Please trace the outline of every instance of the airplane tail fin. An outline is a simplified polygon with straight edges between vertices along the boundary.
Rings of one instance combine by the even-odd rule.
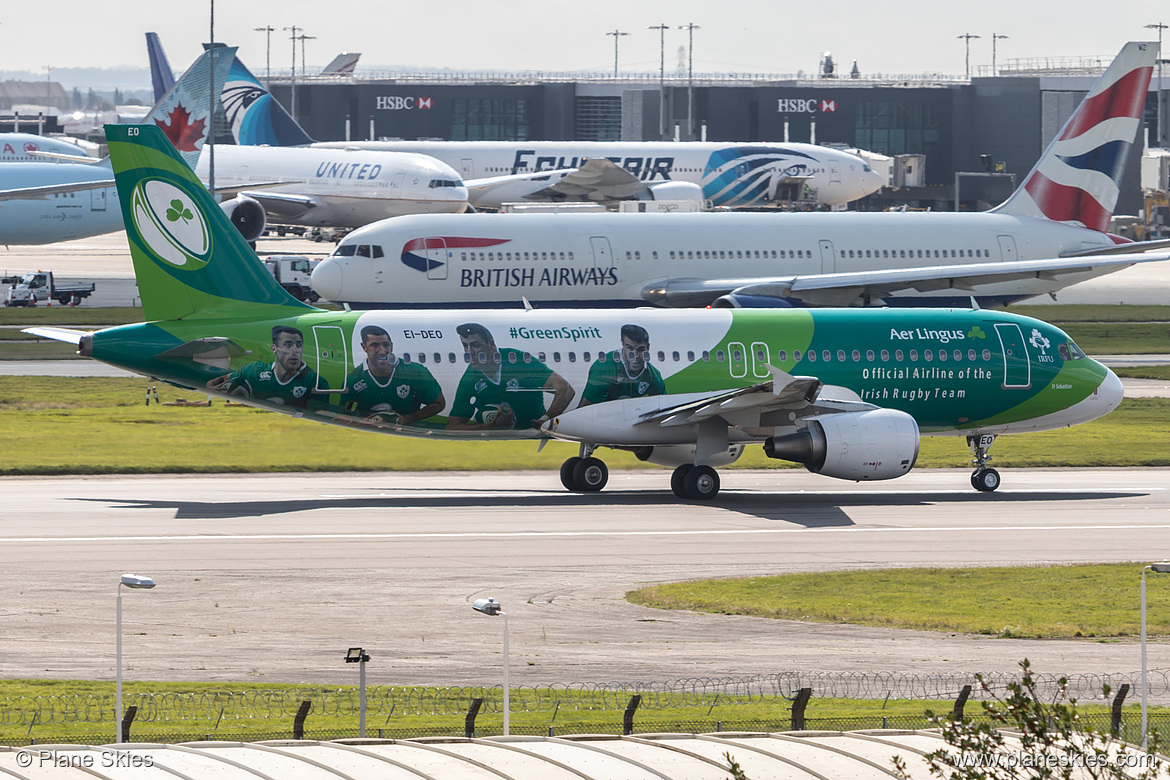
[[[174,86],[175,79],[157,33],[153,32],[146,32],[146,40],[151,73],[154,99],[157,103]]]
[[[320,75],[339,76],[352,75],[355,71],[357,63],[362,53],[342,52],[335,57],[325,68]]]
[[[1115,207],[1129,150],[1137,135],[1158,46],[1151,42],[1131,42],[1126,44],[1074,113],[1017,190],[993,212],[1045,218],[1056,221],[1075,221],[1095,230],[1106,232]]]
[[[281,317],[313,310],[287,293],[274,279],[171,144],[162,129],[153,124],[105,126],[110,155],[145,318],[149,321],[207,317]]]
[[[142,123],[157,125],[171,141],[184,160],[193,171],[197,163],[204,144],[209,136],[212,123],[209,94],[220,95],[236,51],[236,47],[216,48],[215,62],[214,85],[209,85],[210,55],[207,51],[178,79]]]
[[[222,96],[225,112],[237,144],[242,145],[296,146],[310,144],[314,142],[238,58],[233,62]]]

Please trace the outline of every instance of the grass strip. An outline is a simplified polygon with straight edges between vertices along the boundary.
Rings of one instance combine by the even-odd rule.
[[[212,407],[175,407],[144,403],[148,380],[126,378],[0,377],[0,430],[4,431],[5,458],[0,459],[0,475],[127,473],[252,473],[286,471],[556,470],[566,457],[578,454],[576,445],[552,441],[539,453],[536,442],[439,441],[384,435],[320,424],[248,407],[228,406],[217,400]],[[1170,466],[1170,398],[1127,399],[1117,411],[1098,421],[1068,429],[1000,438],[993,449],[995,466],[1007,468],[1070,466]],[[924,438],[917,467],[967,467],[971,458],[962,437]],[[793,464],[766,458],[761,447],[749,447],[735,468],[791,468]],[[639,462],[631,453],[605,449],[601,454],[611,469],[660,468]],[[156,384],[161,402],[207,400],[205,395]]]
[[[1142,563],[1034,567],[927,568],[799,574],[650,585],[626,594],[631,602],[649,607],[796,620],[989,635],[1005,638],[1133,637],[1140,632],[1139,587]],[[1170,588],[1148,588],[1148,633],[1170,634]]]

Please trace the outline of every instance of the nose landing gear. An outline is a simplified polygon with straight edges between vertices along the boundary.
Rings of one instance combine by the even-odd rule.
[[[973,456],[972,464],[976,467],[971,476],[971,486],[980,492],[993,492],[1000,486],[1001,480],[998,471],[987,465],[991,459],[989,451],[996,437],[994,434],[979,434],[966,437]]]

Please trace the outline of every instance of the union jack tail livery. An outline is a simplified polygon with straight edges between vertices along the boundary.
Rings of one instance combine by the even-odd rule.
[[[1152,42],[1131,42],[1126,44],[1031,171],[1020,188],[994,210],[1000,213],[1043,218],[1063,222],[1077,222],[1091,229],[1106,232],[1118,199],[1119,187],[1129,150],[1137,135],[1158,46]]]

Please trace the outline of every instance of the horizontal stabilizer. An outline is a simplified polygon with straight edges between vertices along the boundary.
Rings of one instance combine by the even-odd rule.
[[[188,359],[192,361],[224,370],[228,370],[232,358],[251,354],[250,350],[245,349],[229,339],[218,337],[208,337],[184,343],[179,346],[155,355],[159,359],[176,359],[181,360]]]
[[[79,345],[81,340],[84,336],[89,335],[89,332],[70,329],[49,327],[32,327],[23,329],[22,332],[39,337],[72,344]]]

